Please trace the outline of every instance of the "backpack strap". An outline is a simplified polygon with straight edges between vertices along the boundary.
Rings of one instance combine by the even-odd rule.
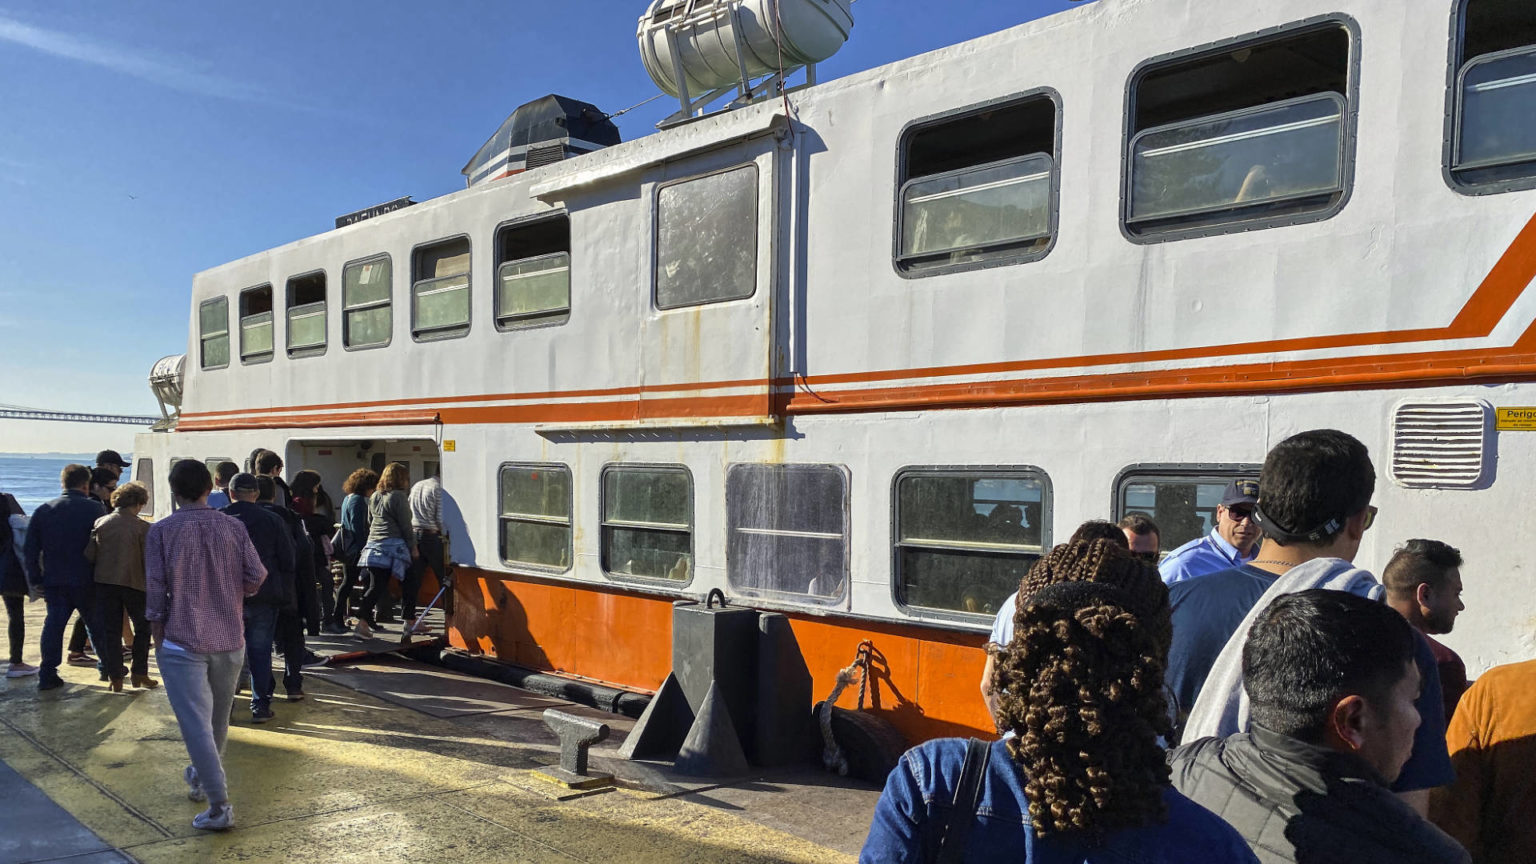
[[[956,786],[953,802],[943,826],[937,853],[933,860],[938,864],[960,864],[969,833],[975,821],[977,808],[981,797],[982,782],[986,775],[990,758],[991,743],[971,737],[968,742],[961,775]]]

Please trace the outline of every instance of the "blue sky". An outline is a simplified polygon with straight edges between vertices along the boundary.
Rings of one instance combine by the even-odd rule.
[[[570,95],[614,112],[656,94],[640,62],[634,34],[644,0],[562,0],[558,3],[347,1],[229,4],[173,0],[138,4],[0,1],[0,333],[5,359],[0,403],[59,410],[156,413],[145,379],[156,358],[186,350],[190,281],[196,271],[329,229],[337,215],[407,194],[422,201],[463,187],[460,168],[514,107],[549,92]],[[851,41],[819,70],[823,81],[989,33],[1075,5],[1071,0],[971,0],[941,4],[911,0],[859,0]],[[0,452],[130,450],[131,427],[0,421]],[[643,136],[670,110],[664,98],[617,119],[626,140]]]

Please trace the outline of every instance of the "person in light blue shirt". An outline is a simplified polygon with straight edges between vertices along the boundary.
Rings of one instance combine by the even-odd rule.
[[[215,489],[209,494],[208,507],[215,509],[221,509],[229,506],[232,502],[228,488],[232,479],[239,471],[239,466],[231,461],[221,461],[214,472],[214,479]]]
[[[1229,484],[1216,511],[1216,525],[1208,534],[1186,543],[1167,555],[1158,567],[1164,582],[1170,585],[1196,577],[1243,566],[1256,558],[1262,532],[1251,518],[1257,500],[1258,482],[1241,478]]]

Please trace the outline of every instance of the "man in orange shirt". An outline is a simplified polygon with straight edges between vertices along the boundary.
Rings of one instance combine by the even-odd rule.
[[[1446,732],[1457,781],[1431,793],[1430,819],[1464,845],[1476,863],[1536,862],[1536,771],[1536,660],[1492,668],[1465,692]]]

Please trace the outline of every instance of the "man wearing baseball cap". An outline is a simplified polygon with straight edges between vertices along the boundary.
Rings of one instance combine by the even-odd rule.
[[[1207,535],[1191,540],[1168,554],[1158,567],[1164,583],[1170,584],[1207,574],[1242,566],[1255,558],[1262,533],[1253,519],[1259,488],[1257,480],[1237,479],[1230,482],[1216,511],[1215,525]]]
[[[115,479],[120,479],[124,469],[130,467],[129,463],[125,461],[119,452],[111,449],[100,451],[96,456],[96,467],[111,470]]]

